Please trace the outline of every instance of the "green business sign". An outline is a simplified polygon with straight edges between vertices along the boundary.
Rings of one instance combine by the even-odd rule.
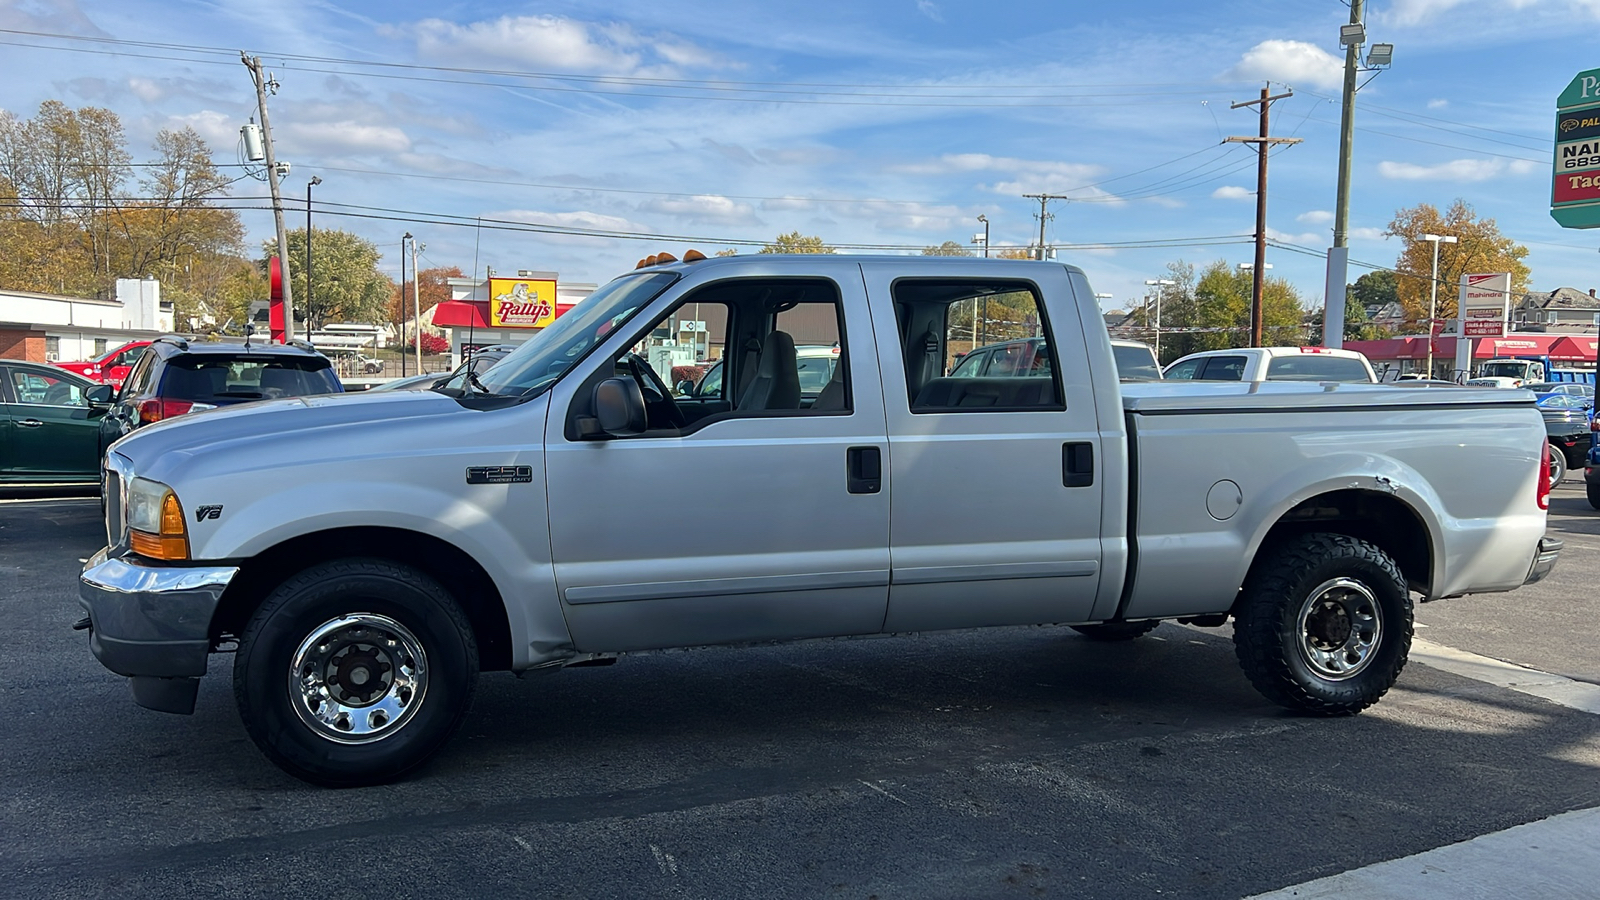
[[[1570,228],[1600,228],[1600,68],[1578,73],[1558,98],[1554,150],[1551,215],[1562,226]]]

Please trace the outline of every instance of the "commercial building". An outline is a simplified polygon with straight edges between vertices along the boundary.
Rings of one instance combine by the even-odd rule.
[[[555,272],[520,270],[515,277],[490,274],[487,279],[449,278],[451,300],[439,304],[430,311],[432,327],[448,330],[453,366],[458,364],[467,350],[497,344],[520,344],[593,293],[598,286],[592,283],[561,283]]]
[[[0,290],[0,357],[38,362],[74,361],[94,358],[131,340],[149,339],[174,330],[172,306],[160,300],[160,284],[153,279],[117,279],[115,300],[98,300],[19,291]]]

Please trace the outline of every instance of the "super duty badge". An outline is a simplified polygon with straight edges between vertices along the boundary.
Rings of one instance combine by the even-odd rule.
[[[532,467],[524,466],[485,466],[467,467],[466,472],[466,484],[495,484],[532,483]]]

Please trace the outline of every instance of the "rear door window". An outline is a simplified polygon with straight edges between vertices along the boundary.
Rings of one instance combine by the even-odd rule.
[[[1206,359],[1205,366],[1199,380],[1220,381],[1242,381],[1247,359],[1242,356],[1214,356]]]
[[[1193,380],[1197,378],[1201,366],[1207,358],[1196,358],[1180,361],[1173,364],[1165,373],[1165,378],[1171,380]]]

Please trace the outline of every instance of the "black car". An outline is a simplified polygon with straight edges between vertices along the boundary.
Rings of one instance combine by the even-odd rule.
[[[343,390],[330,360],[303,342],[288,345],[237,339],[187,339],[168,335],[153,342],[131,371],[101,422],[102,447],[139,427],[192,412],[259,400],[337,393]],[[90,400],[111,399],[109,385],[90,393]]]
[[[0,360],[0,484],[83,483],[94,484],[99,477],[100,441],[100,419],[107,407],[92,404],[88,395],[95,387],[107,387],[52,365],[15,360]]]
[[[1589,421],[1592,402],[1580,396],[1557,393],[1539,394],[1538,406],[1545,421],[1550,448],[1550,475],[1553,485],[1561,482],[1570,467],[1583,466],[1592,441]]]

